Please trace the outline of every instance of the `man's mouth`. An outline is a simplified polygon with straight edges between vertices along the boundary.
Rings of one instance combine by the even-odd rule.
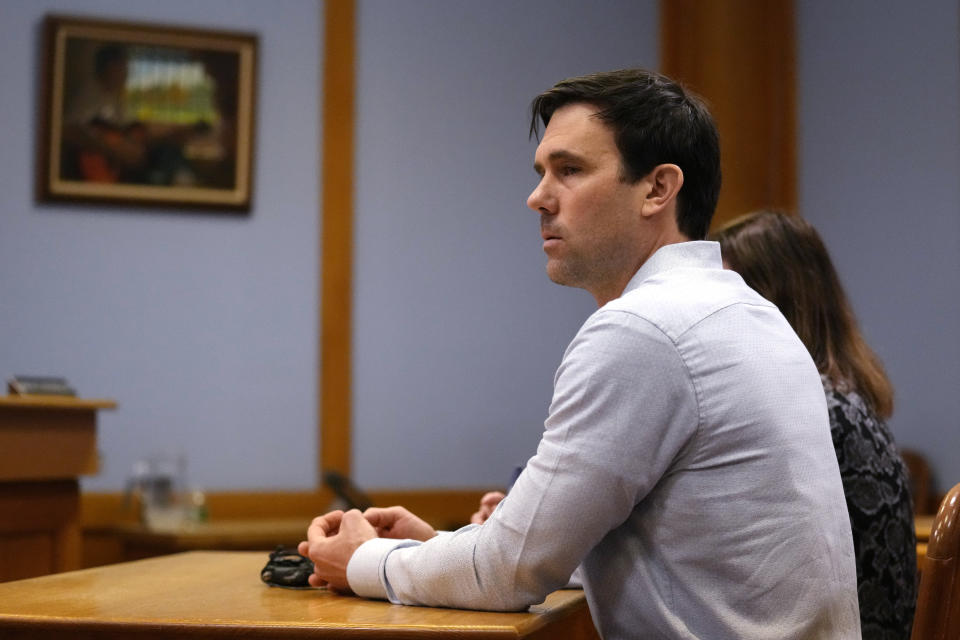
[[[558,235],[546,231],[542,231],[541,235],[543,239],[543,244],[542,249],[546,252],[558,247],[558,245],[562,242],[562,238]]]

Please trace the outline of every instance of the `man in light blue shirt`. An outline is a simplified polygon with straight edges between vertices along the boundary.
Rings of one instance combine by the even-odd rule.
[[[643,70],[625,70],[565,80],[533,101],[532,133],[546,126],[533,163],[541,179],[527,203],[539,215],[548,275],[555,282],[588,290],[600,306],[570,344],[559,367],[542,440],[509,494],[484,523],[441,535],[402,507],[331,513],[315,519],[300,550],[316,563],[311,583],[397,603],[502,610],[524,609],[565,584],[578,566],[595,624],[603,638],[860,638],[855,570],[850,529],[819,376],[808,353],[775,306],[748,288],[737,274],[723,270],[718,244],[704,241],[720,186],[718,137],[712,119],[701,102],[664,76]]]

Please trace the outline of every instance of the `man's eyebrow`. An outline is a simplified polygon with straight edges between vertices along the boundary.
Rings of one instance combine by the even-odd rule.
[[[549,162],[555,162],[564,160],[578,162],[583,162],[585,158],[569,150],[560,149],[550,152],[547,157]],[[544,168],[539,162],[535,162],[533,166],[536,173],[542,176],[544,173]]]

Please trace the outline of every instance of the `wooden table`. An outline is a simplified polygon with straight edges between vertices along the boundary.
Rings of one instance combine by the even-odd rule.
[[[98,466],[96,439],[96,411],[117,406],[112,400],[84,400],[71,397],[43,396],[0,396],[0,514],[0,582],[79,568],[81,561],[81,538],[79,518],[79,475],[96,473]]]
[[[258,578],[267,554],[250,552],[188,552],[174,555],[0,584],[0,637],[11,640],[67,638],[71,640],[189,638],[193,640],[233,638],[307,639],[326,638],[523,638],[540,640],[597,639],[583,594],[580,590],[561,590],[550,595],[545,602],[523,613],[501,613],[404,606],[334,594],[325,590],[293,590],[267,587]]]

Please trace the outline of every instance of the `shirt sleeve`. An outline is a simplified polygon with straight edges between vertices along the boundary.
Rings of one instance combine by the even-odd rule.
[[[484,525],[472,525],[425,542],[370,540],[356,550],[348,566],[348,582],[359,596],[386,598],[395,603],[506,611],[519,610],[543,601],[547,594],[564,586],[583,559],[609,532],[623,524],[688,443],[698,428],[696,389],[672,341],[648,321],[627,312],[602,309],[589,318],[569,347],[555,378],[554,395],[540,444],[511,490]]]

